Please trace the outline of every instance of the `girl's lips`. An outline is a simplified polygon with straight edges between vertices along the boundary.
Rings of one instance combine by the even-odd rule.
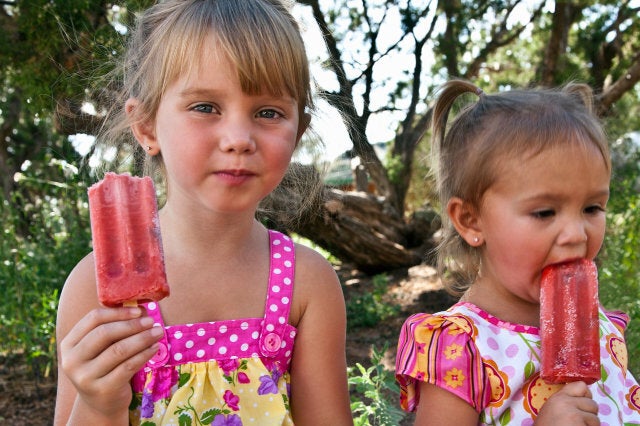
[[[230,184],[238,185],[243,183],[255,176],[255,173],[248,170],[242,169],[235,169],[231,170],[221,170],[214,172],[214,175],[226,182]]]
[[[572,257],[574,258],[569,258],[551,263],[545,266],[545,267],[552,266],[569,263],[577,261],[584,258],[580,257]]]

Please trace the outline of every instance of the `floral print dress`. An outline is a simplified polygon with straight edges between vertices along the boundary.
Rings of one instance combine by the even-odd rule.
[[[228,426],[253,425],[292,425],[289,404],[289,371],[296,331],[288,322],[293,289],[294,265],[294,244],[288,237],[275,231],[269,231],[270,243],[270,274],[264,317],[217,321],[205,323],[165,326],[158,304],[152,302],[145,305],[149,314],[165,331],[159,351],[132,379],[133,397],[130,409],[130,424],[146,426],[159,425],[201,425]]]
[[[479,424],[532,426],[543,403],[563,386],[545,383],[540,377],[540,341],[538,328],[501,321],[471,303],[460,302],[446,311],[433,314],[415,314],[406,320],[400,334],[396,364],[396,377],[401,388],[400,403],[405,411],[415,411],[420,400],[419,387],[421,381],[433,384],[456,395],[471,405],[479,414]],[[605,312],[600,310],[600,343],[602,379],[589,387],[599,407],[599,416],[602,426],[625,425],[640,425],[640,388],[631,373],[627,371],[627,351],[623,336],[629,317],[619,312]]]

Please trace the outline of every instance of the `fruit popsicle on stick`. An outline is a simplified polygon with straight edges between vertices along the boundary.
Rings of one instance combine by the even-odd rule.
[[[593,261],[586,259],[579,259],[574,261],[547,266],[542,272],[540,302],[541,371],[541,377],[548,383],[565,383],[575,381],[583,381],[590,384],[601,378],[599,335],[599,310],[597,269]]]
[[[103,179],[89,188],[88,192],[98,297],[103,305],[111,307],[123,305],[134,306],[139,302],[157,301],[169,295],[169,288],[166,277],[155,190],[152,180],[148,177],[140,178],[125,174],[107,173]]]

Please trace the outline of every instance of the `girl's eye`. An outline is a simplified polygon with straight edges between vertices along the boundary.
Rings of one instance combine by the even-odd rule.
[[[593,205],[585,208],[585,213],[588,214],[597,214],[603,212],[605,212],[605,208],[599,205]]]
[[[214,111],[214,107],[212,105],[206,104],[199,104],[192,108],[196,111],[209,114],[213,112]]]
[[[282,114],[272,109],[266,109],[258,112],[257,116],[261,118],[272,119],[282,117]]]
[[[532,217],[539,219],[544,219],[552,217],[555,215],[555,211],[551,210],[540,210],[532,213]]]

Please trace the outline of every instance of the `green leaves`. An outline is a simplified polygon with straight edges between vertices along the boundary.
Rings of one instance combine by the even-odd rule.
[[[389,345],[385,345],[380,351],[372,347],[371,366],[367,368],[358,362],[354,367],[348,367],[348,382],[352,391],[351,406],[355,426],[366,426],[370,425],[381,426],[385,425],[394,426],[398,425],[405,415],[399,407],[399,388],[395,381],[395,376],[393,371],[386,370],[382,362]]]

